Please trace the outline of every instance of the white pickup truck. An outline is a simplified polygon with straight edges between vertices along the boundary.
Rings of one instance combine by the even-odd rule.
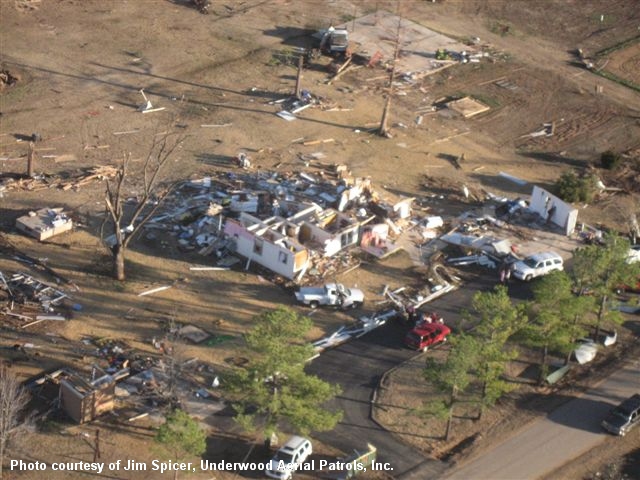
[[[314,309],[322,305],[339,307],[344,309],[349,308],[359,308],[364,302],[364,295],[362,291],[358,289],[349,289],[341,284],[331,283],[320,287],[304,287],[295,293],[297,300],[302,303]]]

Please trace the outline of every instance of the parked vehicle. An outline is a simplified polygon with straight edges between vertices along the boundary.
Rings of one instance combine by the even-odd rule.
[[[349,44],[348,35],[348,31],[345,29],[336,29],[333,27],[330,28],[322,32],[322,35],[320,43],[320,50],[326,55],[345,55],[348,49]]]
[[[355,288],[350,289],[341,284],[331,283],[320,287],[304,287],[295,293],[296,299],[300,302],[314,309],[321,305],[332,306],[343,308],[356,308],[362,306],[364,302],[364,293],[360,290]]]
[[[609,413],[602,422],[602,427],[613,434],[623,436],[631,429],[640,423],[640,394],[634,394],[612,410]]]
[[[298,436],[293,436],[280,448],[269,462],[265,470],[265,474],[270,477],[280,480],[287,480],[291,478],[293,473],[301,466],[312,453],[312,445],[309,439]]]
[[[409,331],[405,338],[405,344],[409,347],[416,350],[427,351],[430,346],[443,342],[445,342],[447,337],[451,332],[450,328],[444,324],[436,323],[423,323]]]
[[[528,281],[532,280],[534,278],[545,275],[556,270],[560,271],[564,269],[563,264],[563,259],[557,254],[553,252],[545,252],[532,255],[527,257],[523,260],[514,263],[512,267],[512,272],[515,277],[521,280]]]
[[[627,292],[636,293],[640,293],[640,277],[638,277],[636,282],[635,285],[621,285],[616,288],[616,293],[623,293]]]

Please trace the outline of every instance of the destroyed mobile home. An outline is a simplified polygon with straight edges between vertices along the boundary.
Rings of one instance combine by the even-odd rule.
[[[94,362],[90,371],[73,371],[65,368],[41,375],[26,383],[26,387],[39,402],[39,408],[45,416],[58,409],[78,424],[90,422],[110,412],[116,417],[124,416],[130,422],[148,416],[162,421],[162,407],[166,405],[179,405],[193,416],[203,420],[224,408],[224,402],[212,393],[220,384],[218,376],[211,366],[194,358],[172,364],[166,355],[170,354],[170,343],[162,342],[161,355],[151,355],[136,351],[121,341],[96,338],[85,338],[75,350]]]
[[[230,252],[246,259],[246,268],[255,263],[284,278],[301,282],[306,275],[322,278],[357,266],[358,262],[349,252],[350,247],[360,246],[362,250],[376,257],[382,257],[398,249],[391,241],[391,236],[400,234],[410,215],[412,199],[402,199],[393,203],[384,199],[374,191],[369,179],[349,177],[339,166],[333,166],[316,174],[264,172],[252,173],[229,173],[222,176],[187,182],[176,188],[173,195],[167,199],[158,214],[145,225],[147,240],[156,241],[162,233],[168,231],[175,239],[178,248],[188,251],[197,249],[204,256],[215,253],[221,266],[229,266],[235,262],[227,256]],[[161,239],[161,245],[168,240]]]

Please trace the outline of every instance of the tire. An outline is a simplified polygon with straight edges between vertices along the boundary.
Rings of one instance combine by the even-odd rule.
[[[356,309],[362,307],[362,302],[355,302],[351,304],[349,308],[354,309]]]
[[[318,308],[319,304],[317,301],[314,301],[310,302],[309,307],[312,309],[314,309]]]
[[[526,282],[530,282],[532,279],[533,278],[532,275],[527,275],[524,277],[524,281]]]

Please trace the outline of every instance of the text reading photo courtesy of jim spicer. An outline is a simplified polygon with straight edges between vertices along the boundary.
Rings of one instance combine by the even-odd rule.
[[[140,462],[132,460],[118,460],[114,462],[53,462],[49,464],[42,462],[28,462],[20,460],[10,460],[10,471],[40,471],[83,472],[100,474],[104,472],[117,472],[149,471],[161,473],[181,471],[185,472],[212,471],[263,471],[269,467],[269,463],[251,462],[231,462],[223,461],[211,462],[207,460],[202,460],[198,463],[153,460],[149,462]],[[337,461],[333,462],[325,460],[310,460],[300,465],[287,465],[282,461],[283,465],[278,465],[279,470],[303,471],[310,472],[319,470],[340,471],[356,469],[357,473],[369,471],[394,471],[389,463],[374,462],[368,466],[355,462],[348,463]]]

